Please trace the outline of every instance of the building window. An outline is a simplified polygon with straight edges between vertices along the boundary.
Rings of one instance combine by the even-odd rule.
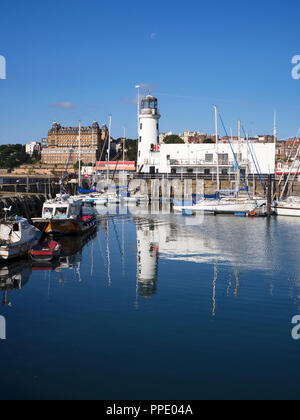
[[[141,122],[140,126],[140,130],[142,130],[142,126],[143,126]]]
[[[218,155],[219,159],[219,164],[228,165],[228,154],[220,154]]]
[[[205,161],[208,162],[213,162],[213,154],[208,154],[208,152],[205,156]]]
[[[142,137],[140,135],[140,143],[142,141]]]

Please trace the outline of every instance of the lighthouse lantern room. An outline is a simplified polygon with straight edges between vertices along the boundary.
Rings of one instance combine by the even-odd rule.
[[[138,150],[138,172],[151,173],[155,173],[155,164],[154,166],[155,159],[149,159],[151,155],[159,150],[159,124],[160,114],[158,108],[158,100],[150,94],[142,99],[139,113],[138,124],[139,141]]]

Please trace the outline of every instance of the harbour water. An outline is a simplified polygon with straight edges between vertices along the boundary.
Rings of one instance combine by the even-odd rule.
[[[6,318],[7,340],[0,340],[0,391],[2,399],[182,399],[266,399],[288,399],[299,398],[300,386],[300,342],[292,339],[292,318],[300,312],[300,265],[299,260],[300,220],[287,218],[255,219],[232,217],[187,217],[171,214],[102,215],[97,232],[82,242],[71,239],[63,240],[67,255],[58,264],[51,267],[30,267],[26,261],[15,265],[8,270],[1,267],[0,278],[4,304],[0,308],[0,314]]]

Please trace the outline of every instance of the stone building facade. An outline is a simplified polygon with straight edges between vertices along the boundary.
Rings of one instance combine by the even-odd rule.
[[[67,162],[70,155],[71,148],[73,148],[71,156],[70,164],[74,164],[79,161],[80,150],[81,148],[81,159],[83,163],[87,165],[92,163],[96,164],[97,160],[99,160],[108,134],[106,125],[101,128],[97,122],[95,122],[90,126],[81,127],[80,134],[80,142],[81,146],[79,150],[79,127],[62,127],[59,123],[55,122],[52,126],[48,133],[48,148],[42,149],[42,163],[47,164],[56,165],[68,163]]]

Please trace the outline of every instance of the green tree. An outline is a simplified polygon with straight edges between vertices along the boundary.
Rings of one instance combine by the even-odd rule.
[[[22,165],[23,164],[30,163],[31,159],[29,155],[27,154],[26,153],[25,146],[18,144],[16,145],[4,145],[0,146],[0,168],[5,169],[13,169],[18,167]]]
[[[77,170],[79,169],[79,161],[77,161],[73,166],[74,169]],[[81,167],[84,166],[84,162],[82,160],[81,163]]]
[[[138,142],[137,140],[129,139],[127,141],[126,139],[125,148],[126,152],[125,155],[125,159],[128,161],[137,161],[138,146]]]
[[[215,143],[215,141],[209,138],[206,139],[202,142],[205,144],[211,144]]]
[[[164,143],[167,144],[184,144],[184,140],[182,139],[177,135],[171,135],[167,136],[164,140]]]

